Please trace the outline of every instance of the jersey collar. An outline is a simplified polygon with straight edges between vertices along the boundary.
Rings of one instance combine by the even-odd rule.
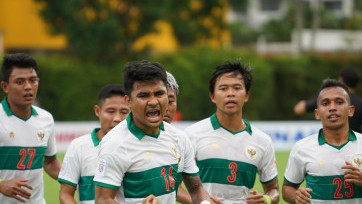
[[[216,116],[216,113],[214,113],[211,117],[210,115],[210,120],[212,124],[214,130],[215,130],[221,127],[222,128],[223,128],[234,135],[244,131],[247,131],[251,136],[252,132],[251,127],[249,121],[245,119],[242,119],[246,125],[246,128],[243,130],[234,132],[227,129],[222,126],[219,122]]]
[[[91,133],[91,137],[94,145],[95,147],[99,145],[100,141],[96,134],[97,131],[101,129],[99,128],[95,128]]]
[[[23,118],[18,116],[14,114],[12,110],[10,108],[7,101],[7,95],[1,102],[1,103],[6,114],[9,116],[13,115],[17,117],[22,120],[26,121],[27,120],[33,115],[38,115],[37,111],[32,107],[34,106],[31,106],[31,115],[27,118]]]
[[[127,117],[126,119],[127,123],[127,126],[131,133],[135,136],[140,140],[146,135],[152,137],[156,138],[157,139],[160,134],[161,130],[164,130],[164,126],[163,122],[161,123],[159,131],[157,134],[147,134],[141,129],[132,122],[132,112],[130,112]]]
[[[334,145],[330,144],[325,140],[322,129],[320,129],[318,135],[318,141],[319,145],[327,144],[339,150],[346,145],[349,141],[353,141],[357,140],[356,136],[352,130],[353,129],[349,129],[349,134],[348,141],[345,143],[339,146]]]

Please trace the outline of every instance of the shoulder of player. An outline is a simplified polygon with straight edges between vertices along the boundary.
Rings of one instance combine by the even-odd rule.
[[[52,121],[53,119],[53,117],[51,113],[44,109],[37,106],[32,105],[32,108],[34,108],[38,114],[39,116],[43,117],[47,117],[51,118]]]
[[[188,134],[193,134],[204,133],[210,131],[214,130],[213,129],[210,118],[205,118],[205,119],[198,121],[191,125],[185,128],[185,132]]]
[[[292,148],[292,149],[294,152],[303,151],[305,150],[308,151],[311,149],[315,149],[318,145],[319,147],[318,138],[318,134],[315,134],[308,136],[302,139],[297,141]]]
[[[258,137],[264,140],[266,140],[270,142],[272,142],[270,135],[269,135],[256,127],[252,124],[250,124],[251,129],[252,133],[251,135],[254,137]]]
[[[89,142],[92,142],[91,133],[87,133],[89,134],[82,135],[76,138],[71,141],[70,145],[74,145],[78,146],[86,144]]]

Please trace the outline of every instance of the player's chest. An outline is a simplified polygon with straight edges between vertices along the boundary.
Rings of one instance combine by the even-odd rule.
[[[0,144],[3,146],[41,146],[46,145],[51,134],[50,126],[47,126],[42,124],[31,122],[25,122],[17,120],[11,120],[7,121],[1,121],[0,138]]]
[[[197,142],[197,144],[195,149],[196,155],[197,160],[202,160],[212,158],[220,158],[230,160],[241,161],[256,164],[258,164],[261,158],[265,151],[263,145],[258,143],[257,141],[249,140],[245,139],[243,136],[237,135],[228,136],[220,135],[211,135],[200,138]]]

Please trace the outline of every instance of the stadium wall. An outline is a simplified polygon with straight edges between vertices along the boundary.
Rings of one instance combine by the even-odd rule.
[[[321,127],[321,123],[318,121],[250,121],[252,125],[267,133],[273,141],[274,146],[276,151],[289,151],[295,143],[297,141],[314,133],[317,133]],[[82,135],[90,133],[94,128],[99,127],[99,123],[96,121],[92,121],[88,122],[55,122],[55,135],[57,143],[58,152],[65,152],[68,146],[72,140]],[[181,121],[179,122],[174,122],[173,125],[180,129],[183,129],[197,121]]]

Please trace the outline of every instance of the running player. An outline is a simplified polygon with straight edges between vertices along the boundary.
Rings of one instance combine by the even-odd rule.
[[[0,203],[12,204],[22,202],[37,204],[45,203],[44,196],[43,169],[53,178],[57,179],[61,165],[56,156],[56,148],[54,134],[54,121],[52,115],[43,109],[32,105],[36,97],[39,84],[38,71],[37,63],[31,56],[21,53],[4,55],[2,66],[2,77],[1,86],[3,90],[7,95],[1,102],[0,111]]]
[[[123,73],[123,80],[126,93],[126,101],[130,104],[131,112],[126,119],[110,131],[103,139],[100,144],[98,164],[94,180],[96,185],[95,190],[95,201],[101,203],[141,203],[141,200],[151,194],[155,195],[163,203],[176,203],[176,190],[178,186],[181,173],[190,193],[194,203],[209,203],[209,197],[202,187],[198,174],[198,169],[193,158],[193,153],[186,136],[183,132],[174,128],[170,124],[162,122],[167,107],[168,99],[166,86],[167,82],[166,73],[163,67],[159,63],[143,61],[144,62],[128,63],[125,67]]]
[[[130,110],[124,98],[125,94],[122,86],[118,84],[110,84],[103,87],[98,94],[98,104],[94,106],[94,111],[100,122],[100,128],[96,128],[89,134],[79,137],[72,141],[66,153],[59,176],[58,180],[61,184],[59,196],[60,203],[67,204],[75,203],[74,194],[78,187],[78,195],[79,203],[94,203],[94,182],[93,184],[94,173],[97,166],[98,148],[98,144],[109,131],[119,123],[125,119]]]
[[[278,203],[279,199],[279,193],[274,148],[270,137],[250,124],[247,120],[243,118],[243,110],[244,104],[249,100],[249,92],[252,81],[251,69],[242,65],[240,62],[230,62],[218,66],[212,75],[209,84],[209,88],[211,101],[216,104],[216,113],[211,116],[192,125],[186,129],[195,151],[195,156],[200,172],[200,177],[204,187],[208,192],[215,203]],[[255,184],[256,174],[258,174],[264,190],[264,195],[251,188]]]
[[[305,138],[297,142],[291,151],[284,177],[282,192],[284,200],[291,203],[330,203],[335,204],[362,203],[362,135],[351,130],[349,126],[348,118],[353,116],[354,108],[351,104],[348,89],[343,83],[335,80],[327,79],[322,83],[317,100],[317,108],[315,111],[315,118],[322,121],[322,128],[318,133]],[[306,187],[299,186],[306,178]]]

